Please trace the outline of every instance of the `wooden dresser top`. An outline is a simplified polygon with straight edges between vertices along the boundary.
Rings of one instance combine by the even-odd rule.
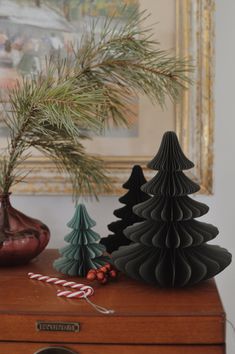
[[[95,293],[90,300],[107,308],[116,310],[114,315],[123,316],[223,316],[224,311],[220,299],[214,280],[205,281],[198,285],[191,287],[180,289],[160,289],[127,278],[122,274],[118,280],[103,286],[97,283],[90,283],[95,289]],[[93,316],[101,316],[96,312],[83,300],[75,299],[71,300],[56,297],[56,290],[62,288],[52,285],[46,284],[36,280],[32,280],[27,277],[28,272],[39,273],[45,275],[54,276],[88,284],[89,282],[82,278],[77,278],[65,277],[54,270],[52,266],[52,261],[58,257],[58,251],[47,249],[40,256],[29,264],[24,266],[7,268],[0,268],[0,314],[51,314]]]

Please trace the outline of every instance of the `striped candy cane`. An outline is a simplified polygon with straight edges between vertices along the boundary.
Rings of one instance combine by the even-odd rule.
[[[75,298],[83,298],[87,296],[87,292],[83,290],[75,291],[76,292],[64,290],[59,290],[57,291],[57,295],[58,297]],[[88,295],[89,297],[89,294]]]
[[[99,305],[95,304],[88,299],[88,295],[89,296],[93,295],[94,291],[94,289],[90,286],[70,281],[69,283],[69,281],[54,277],[50,277],[45,275],[29,272],[28,275],[30,279],[42,281],[48,284],[61,285],[59,286],[74,288],[72,289],[76,289],[76,291],[60,290],[57,291],[57,296],[60,297],[64,297],[72,299],[75,298],[85,299],[95,310],[103,314],[113,314],[115,310],[110,310],[103,307]]]
[[[85,292],[87,296],[89,296],[93,295],[94,291],[94,289],[90,286],[79,283],[73,282],[74,281],[69,281],[62,279],[54,277],[50,277],[45,275],[29,272],[31,273],[28,273],[29,278],[32,279],[42,281],[48,284],[61,285],[59,286],[68,287],[75,289],[79,291]]]

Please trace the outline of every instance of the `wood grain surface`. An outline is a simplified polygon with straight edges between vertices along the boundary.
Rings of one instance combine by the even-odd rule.
[[[95,289],[95,293],[92,300],[108,308],[113,308],[116,312],[115,316],[144,316],[223,316],[224,312],[214,280],[205,281],[193,287],[189,287],[181,289],[161,289],[120,276],[118,280],[105,286],[95,283],[90,283],[83,278],[64,277],[67,279],[88,284],[94,285]],[[64,315],[72,314],[99,316],[92,308],[83,301],[73,300],[66,300],[55,296],[57,289],[62,288],[56,286],[43,283],[36,280],[32,280],[27,277],[27,272],[34,272],[64,278],[62,274],[56,272],[52,266],[53,260],[59,256],[56,250],[45,250],[37,259],[25,266],[6,268],[0,268],[0,313],[43,314],[51,314]]]

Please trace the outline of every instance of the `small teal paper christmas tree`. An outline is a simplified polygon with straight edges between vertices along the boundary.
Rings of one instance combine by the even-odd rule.
[[[105,247],[97,242],[101,239],[98,233],[94,232],[91,228],[95,226],[96,222],[91,219],[84,204],[77,205],[75,213],[72,219],[68,222],[67,226],[73,230],[69,234],[65,236],[64,240],[70,244],[59,251],[62,257],[54,261],[53,265],[56,270],[64,274],[72,276],[78,276],[85,277],[90,269],[96,269],[104,265],[110,259],[104,255]]]

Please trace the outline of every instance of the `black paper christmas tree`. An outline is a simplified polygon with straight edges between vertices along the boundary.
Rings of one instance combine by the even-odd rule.
[[[144,219],[133,213],[133,206],[146,200],[150,198],[147,194],[143,192],[140,188],[146,181],[142,169],[139,165],[135,165],[132,169],[131,175],[127,181],[123,184],[123,188],[129,190],[126,194],[119,199],[120,203],[125,204],[125,206],[121,208],[114,211],[114,215],[122,220],[114,221],[108,225],[108,229],[113,233],[107,237],[102,239],[101,243],[106,246],[107,252],[111,253],[115,250],[124,245],[128,245],[132,242],[124,235],[123,231],[126,227],[143,220]]]
[[[73,276],[86,276],[90,269],[97,269],[106,263],[110,258],[103,256],[105,251],[105,247],[98,243],[100,237],[98,233],[94,232],[91,228],[95,226],[96,222],[90,218],[84,204],[79,204],[76,208],[75,214],[67,226],[71,228],[72,230],[64,239],[70,244],[60,250],[61,258],[55,260],[54,265],[55,269],[64,274],[67,274]]]
[[[200,187],[186,176],[182,171],[194,167],[193,163],[186,158],[182,151],[175,132],[166,132],[164,136],[158,153],[148,165],[152,170],[160,170],[154,178],[142,186],[142,190],[153,195],[151,199],[135,206],[133,210],[137,215],[146,219],[145,221],[138,223],[127,228],[124,232],[126,237],[134,243],[120,248],[112,254],[114,264],[117,268],[133,278],[163,287],[181,287],[194,284],[212,277],[222,271],[231,261],[231,254],[223,248],[213,245],[208,245],[207,242],[215,238],[219,230],[214,226],[194,219],[207,213],[209,209],[206,205],[192,199],[186,195],[199,191]]]

